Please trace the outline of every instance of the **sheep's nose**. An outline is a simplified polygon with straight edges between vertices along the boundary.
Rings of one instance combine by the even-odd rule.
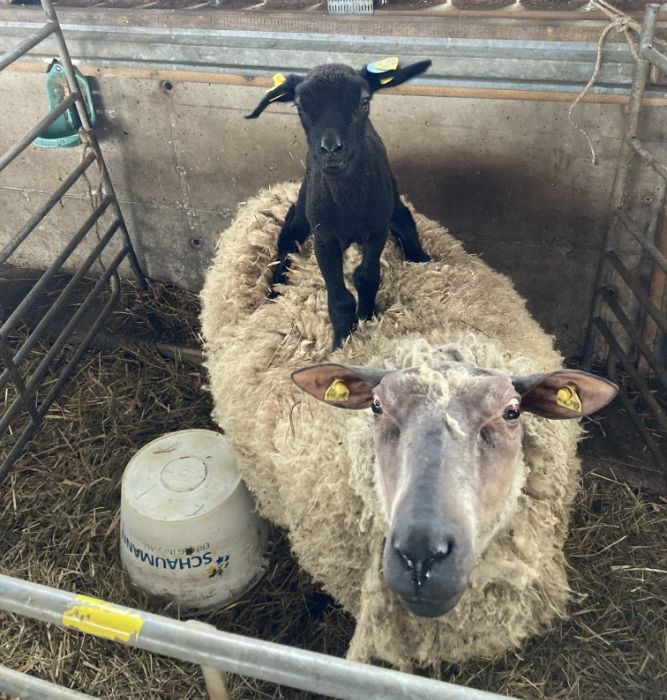
[[[456,541],[452,534],[441,533],[435,537],[429,533],[423,532],[411,533],[405,542],[392,539],[392,546],[409,575],[411,581],[417,589],[421,588],[430,575],[435,564],[446,559],[452,555],[456,546]]]
[[[327,131],[322,135],[320,146],[320,150],[323,154],[330,155],[341,155],[344,150],[344,145],[339,135],[333,131]]]

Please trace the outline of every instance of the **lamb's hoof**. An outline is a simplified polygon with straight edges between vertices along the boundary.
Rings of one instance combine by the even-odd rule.
[[[424,263],[428,262],[432,259],[431,258],[427,253],[423,252],[423,253],[418,254],[410,261],[417,263]]]
[[[332,345],[332,352],[334,352],[340,348],[342,347],[344,341],[347,336],[348,335],[344,335],[342,336],[334,336],[333,342]]]
[[[345,341],[357,327],[356,322],[351,329],[347,331],[342,333],[338,333],[334,332],[334,337],[332,345],[332,351],[336,351],[338,349],[342,347]]]

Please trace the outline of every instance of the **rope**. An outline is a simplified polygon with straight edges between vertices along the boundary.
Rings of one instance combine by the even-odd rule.
[[[87,172],[88,171],[84,171],[83,176],[85,180],[87,188],[92,212],[96,209],[102,199],[103,173],[102,167],[96,156],[99,173],[99,180],[96,188],[93,187]],[[82,162],[85,159],[89,151],[93,151],[97,155],[97,151],[93,145],[92,132],[82,127],[79,130],[79,135],[83,146],[81,157]],[[101,239],[99,228],[99,217],[95,222],[94,226],[95,236],[100,243]],[[96,258],[103,274],[107,271],[103,262],[101,254]]]
[[[605,0],[591,0],[592,8],[601,10],[608,18],[610,22],[603,30],[598,41],[595,66],[591,77],[583,89],[578,95],[568,110],[568,122],[581,133],[586,140],[591,153],[591,165],[595,166],[597,162],[597,155],[593,141],[588,132],[578,123],[573,118],[574,109],[588,93],[597,81],[600,72],[605,43],[611,31],[622,32],[628,45],[631,54],[635,60],[639,61],[639,54],[630,33],[632,30],[638,34],[641,30],[640,24]],[[655,37],[654,42],[667,47],[667,41]]]
[[[618,17],[622,17],[627,27],[633,30],[638,34],[641,32],[641,26],[638,22],[621,11],[605,0],[591,0],[591,5],[595,8],[600,10],[609,18],[613,20]],[[660,45],[667,48],[667,40],[661,38],[657,36],[653,38],[653,43]]]

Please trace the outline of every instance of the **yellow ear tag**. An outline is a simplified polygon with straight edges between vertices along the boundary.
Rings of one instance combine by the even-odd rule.
[[[286,82],[285,76],[281,73],[274,74],[272,79],[273,81],[273,87],[267,92],[269,93],[282,85]],[[270,101],[275,101],[281,97],[285,94],[284,92],[279,94],[272,97]]]
[[[366,68],[369,72],[377,74],[395,70],[397,69],[399,62],[399,57],[390,57],[378,61],[367,64]]]
[[[568,385],[563,387],[558,390],[556,398],[556,403],[560,406],[579,413],[582,413],[582,403],[574,385]]]
[[[384,85],[392,81],[393,80],[395,76],[391,76],[389,77],[380,79],[380,84]]]
[[[273,82],[273,88],[271,89],[274,89],[285,83],[286,81],[285,75],[281,73],[277,73],[272,76]]]
[[[330,402],[348,402],[350,395],[350,391],[344,382],[339,379],[335,379],[327,389],[324,396],[324,400]]]

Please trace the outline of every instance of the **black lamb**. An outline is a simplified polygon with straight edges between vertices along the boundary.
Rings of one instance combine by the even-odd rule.
[[[312,231],[315,236],[315,254],[327,288],[329,314],[334,330],[333,348],[339,347],[353,328],[357,319],[368,319],[374,314],[376,294],[380,283],[380,257],[390,230],[396,237],[408,261],[425,262],[430,259],[420,243],[412,215],[401,201],[383,142],[369,119],[371,97],[375,91],[395,86],[427,70],[432,61],[423,61],[403,67],[399,66],[396,58],[369,65],[358,71],[344,64],[327,64],[314,68],[304,77],[296,75],[274,77],[276,85],[246,118],[257,118],[271,102],[294,102],[308,140],[306,175],[295,204],[289,210],[278,241],[278,262],[274,270],[272,289],[278,284],[287,282],[288,255],[296,251]],[[353,242],[361,246],[362,260],[353,277],[358,296],[358,310],[353,296],[345,286],[343,271],[343,253]]]

